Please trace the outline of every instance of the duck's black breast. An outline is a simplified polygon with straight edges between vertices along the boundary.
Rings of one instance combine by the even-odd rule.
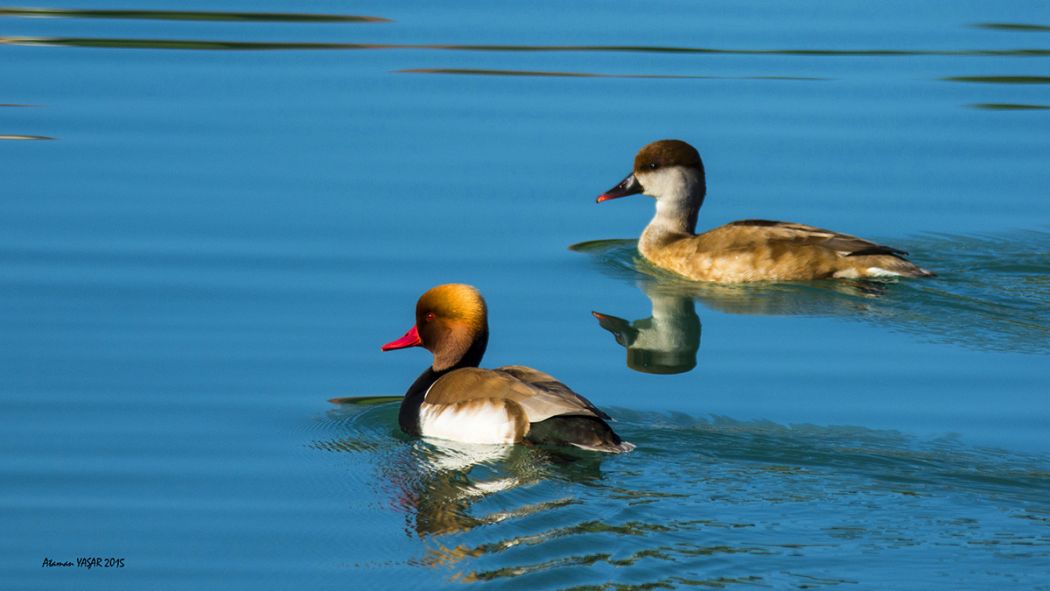
[[[417,436],[421,435],[420,422],[420,407],[425,397],[427,391],[435,381],[447,372],[436,372],[431,368],[427,368],[413,383],[406,392],[405,396],[400,406],[398,419],[401,430],[406,433]]]

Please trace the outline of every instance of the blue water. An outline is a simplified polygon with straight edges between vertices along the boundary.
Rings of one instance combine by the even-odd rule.
[[[527,3],[255,3],[136,2],[134,7],[73,1],[58,7],[0,8],[0,524],[0,588],[412,588],[649,589],[653,588],[1050,589],[1050,76],[1050,10],[1041,2],[919,4],[909,3]],[[429,361],[421,349],[383,354],[378,347],[408,329],[419,293],[450,280],[476,284],[488,298],[492,336],[485,365],[527,364],[555,375],[617,417],[616,429],[639,448],[624,456],[567,455],[521,447],[476,448],[409,439],[396,430],[397,402],[331,405],[329,397],[399,396]],[[840,230],[903,248],[938,277],[921,281],[715,286],[683,282],[640,261],[633,242],[651,215],[652,202],[640,196],[595,206],[594,197],[624,177],[639,146],[664,136],[685,139],[700,148],[710,183],[700,228],[745,218],[785,219]],[[94,556],[123,559],[123,568],[40,566]]]

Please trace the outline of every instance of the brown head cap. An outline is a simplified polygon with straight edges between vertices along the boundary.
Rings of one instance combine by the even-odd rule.
[[[636,155],[633,172],[636,174],[673,166],[680,166],[697,169],[703,173],[703,165],[698,151],[691,145],[681,140],[667,139],[653,142],[642,148]]]

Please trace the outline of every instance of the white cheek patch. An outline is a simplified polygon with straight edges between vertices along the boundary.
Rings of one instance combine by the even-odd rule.
[[[420,408],[420,427],[422,436],[468,443],[489,444],[501,444],[514,443],[518,437],[517,421],[504,404],[494,402],[486,404],[473,401],[468,404],[434,405],[423,403]]]
[[[637,177],[645,189],[644,193],[656,198],[655,216],[650,223],[650,227],[662,228],[666,231],[679,231],[692,211],[699,207],[698,201],[702,195],[699,191],[700,176],[697,171],[680,166],[674,166],[645,173],[637,173]]]
[[[681,167],[675,166],[648,172],[638,172],[636,177],[645,189],[644,194],[670,201],[679,201],[688,200],[690,196],[690,190],[695,182],[696,174]]]

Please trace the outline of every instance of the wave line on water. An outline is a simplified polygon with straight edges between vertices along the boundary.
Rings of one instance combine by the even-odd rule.
[[[1000,76],[991,75],[987,76],[955,76],[942,78],[942,80],[953,82],[974,83],[1001,84],[1020,84],[1024,85],[1035,84],[1050,84],[1050,77],[1046,76]]]
[[[979,23],[972,26],[978,28],[1000,31],[1023,32],[1050,32],[1050,26],[1030,23]]]
[[[457,75],[505,76],[512,77],[553,77],[586,78],[633,79],[672,79],[721,80],[774,80],[797,81],[819,81],[828,80],[827,78],[813,77],[779,76],[726,76],[704,75],[646,74],[616,74],[581,72],[516,70],[500,69],[442,68],[416,68],[397,70],[394,73]]]
[[[645,412],[616,411],[626,433],[640,444],[636,453],[613,458],[582,455],[571,461],[527,446],[509,446],[474,461],[452,447],[391,437],[388,429],[397,405],[331,411],[323,420],[328,431],[347,439],[367,439],[370,444],[343,447],[348,462],[372,464],[374,480],[367,484],[389,510],[404,514],[406,535],[420,544],[421,557],[408,559],[409,566],[438,572],[452,583],[495,581],[521,576],[523,583],[569,572],[582,585],[608,589],[611,580],[647,580],[673,566],[675,577],[659,576],[652,584],[674,586],[688,580],[775,586],[821,583],[872,583],[886,576],[881,565],[902,551],[923,546],[923,560],[932,564],[956,555],[976,564],[991,564],[1007,552],[1019,567],[1036,562],[1048,554],[1032,550],[1050,541],[1046,533],[1050,479],[1046,457],[970,447],[954,439],[921,440],[896,432],[856,427],[797,425]],[[925,583],[946,583],[945,575],[919,570],[912,573]],[[1000,581],[1002,573],[982,570],[981,581]],[[819,571],[793,568],[802,557]],[[318,450],[341,451],[340,447],[319,445]],[[485,486],[510,481],[514,486]]]
[[[1044,110],[1050,110],[1050,105],[1025,104],[1015,103],[974,103],[971,107],[984,110],[1003,111],[1021,111]]]
[[[475,44],[352,43],[334,42],[292,42],[127,38],[10,36],[0,38],[0,44],[32,46],[57,46],[103,48],[191,50],[238,50],[242,51],[291,50],[420,50],[486,52],[553,52],[650,53],[721,55],[759,55],[817,57],[905,57],[928,56],[991,57],[1050,57],[1050,49],[1042,48],[948,50],[841,49],[799,48],[765,49],[747,49],[630,45],[543,45]]]
[[[50,136],[34,135],[10,134],[0,134],[0,141],[5,140],[20,141],[18,140],[39,141],[55,140],[56,138]]]

